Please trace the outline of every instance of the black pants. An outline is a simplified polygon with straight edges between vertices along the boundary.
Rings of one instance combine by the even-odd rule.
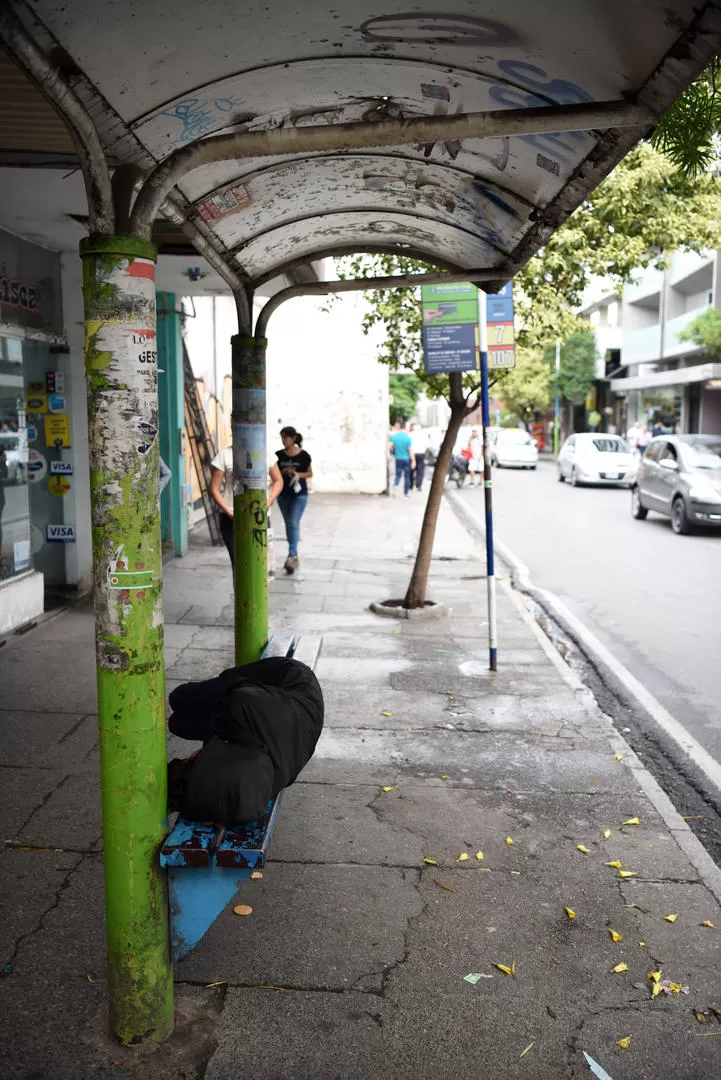
[[[425,453],[415,453],[415,486],[417,490],[421,490],[424,477],[425,459]]]
[[[220,534],[227,549],[229,554],[232,568],[234,569],[234,526],[233,519],[227,514],[220,510],[218,516]]]

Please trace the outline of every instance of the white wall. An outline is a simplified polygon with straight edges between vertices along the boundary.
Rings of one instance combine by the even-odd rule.
[[[358,293],[338,297],[324,313],[325,298],[301,297],[285,302],[271,317],[268,328],[267,379],[267,404],[269,461],[281,446],[278,432],[282,426],[293,425],[304,435],[304,446],[313,458],[314,491],[378,493],[386,488],[386,452],[388,432],[388,368],[375,361],[378,336],[362,334],[363,299]],[[186,342],[196,376],[205,376],[212,386],[212,313],[210,301],[195,299],[197,318],[186,323]],[[219,383],[231,373],[230,336],[236,332],[235,307],[230,295],[216,299]],[[256,316],[266,298],[256,301]]]

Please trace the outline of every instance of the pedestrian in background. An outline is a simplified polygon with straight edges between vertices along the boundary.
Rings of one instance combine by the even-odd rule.
[[[643,425],[637,439],[637,450],[642,457],[651,440],[652,436],[648,429],[648,425]]]
[[[411,488],[415,482],[415,489],[420,491],[423,485],[426,452],[428,447],[428,436],[426,431],[418,424],[412,423],[410,426],[411,452],[413,456],[413,475],[411,479]]]
[[[409,494],[411,478],[411,453],[412,443],[411,438],[406,431],[404,422],[399,422],[398,430],[394,430],[390,438],[389,449],[394,456],[396,464],[393,491],[394,495],[402,476],[404,481],[404,497],[408,498]]]
[[[307,505],[308,491],[307,479],[312,478],[311,456],[302,448],[302,435],[293,426],[285,426],[280,432],[283,449],[276,452],[277,463],[283,480],[283,489],[277,499],[278,505],[285,523],[288,552],[284,567],[288,574],[293,574],[299,565],[298,549],[300,537],[300,521]]]
[[[632,449],[634,450],[638,449],[637,442],[638,444],[638,438],[641,433],[641,426],[638,421],[634,421],[633,425],[627,430],[627,440]]]
[[[482,486],[484,469],[483,460],[483,444],[476,428],[473,428],[468,445],[468,449],[470,453],[469,465],[470,479],[471,486],[473,486],[476,473],[478,474],[478,486]]]

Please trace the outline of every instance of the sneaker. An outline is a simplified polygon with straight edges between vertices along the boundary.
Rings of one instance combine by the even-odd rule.
[[[298,557],[294,556],[288,556],[285,562],[284,567],[288,574],[293,574],[299,565],[299,561]]]
[[[410,492],[406,492],[404,495],[404,498],[410,498]]]

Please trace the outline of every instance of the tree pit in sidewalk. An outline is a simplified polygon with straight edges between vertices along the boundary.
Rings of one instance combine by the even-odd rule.
[[[426,600],[422,607],[410,608],[404,608],[404,599],[387,599],[382,601],[373,602],[368,606],[372,612],[382,617],[397,619],[434,619],[447,614],[449,608],[444,604]]]

